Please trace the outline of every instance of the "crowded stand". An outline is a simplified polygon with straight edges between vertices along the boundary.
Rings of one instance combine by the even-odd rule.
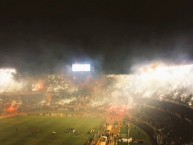
[[[133,122],[140,125],[148,131],[160,145],[178,145],[187,144],[193,142],[192,133],[193,135],[193,112],[192,108],[193,104],[193,85],[190,78],[192,78],[192,65],[184,65],[186,66],[170,67],[165,66],[149,68],[143,68],[142,71],[131,74],[113,74],[96,76],[90,75],[58,75],[59,74],[45,75],[42,77],[21,77],[17,78],[16,70],[0,70],[0,76],[3,81],[0,84],[0,114],[3,115],[14,113],[30,113],[34,112],[45,115],[49,115],[54,112],[57,113],[68,114],[74,112],[82,113],[91,112],[93,113],[110,112],[121,114],[121,111],[128,115],[128,118]]]
[[[193,143],[193,136],[192,138],[193,130],[192,132],[193,125],[192,120],[186,118],[187,115],[192,116],[193,111],[189,108],[175,104],[170,103],[157,100],[149,99],[139,99],[141,100],[137,100],[136,107],[130,110],[131,114],[132,114],[130,119],[136,122],[139,122],[144,124],[150,127],[154,132],[154,136],[159,144],[168,145],[177,145],[182,144]]]

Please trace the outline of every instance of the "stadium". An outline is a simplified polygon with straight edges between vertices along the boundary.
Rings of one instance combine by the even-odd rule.
[[[193,145],[193,23],[192,0],[168,0],[164,1],[150,0],[42,0],[36,1],[32,0],[0,0],[0,145]]]
[[[169,65],[157,63],[144,66],[136,67],[134,72],[130,74],[104,74],[96,75],[93,70],[90,64],[73,64],[71,73],[55,74],[45,75],[40,77],[24,76],[18,74],[16,70],[12,68],[4,68],[0,69],[0,112],[0,130],[1,132],[0,141],[2,145],[127,145],[125,144],[134,145],[189,145],[193,144],[193,91],[191,79],[193,70],[193,65]]]

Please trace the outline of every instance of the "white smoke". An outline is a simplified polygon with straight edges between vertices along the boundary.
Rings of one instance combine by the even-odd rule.
[[[4,68],[0,69],[0,93],[9,92],[13,92],[18,91],[22,89],[22,83],[19,83],[19,82],[15,80],[14,75],[16,75],[16,70],[14,69],[7,68]]]
[[[136,69],[134,73],[129,75],[114,75],[110,77],[116,78],[116,82],[112,85],[112,96],[113,98],[115,94],[120,94],[120,97],[124,95],[130,97],[145,97],[152,98],[177,100],[185,102],[189,99],[191,99],[193,92],[193,65],[170,65],[162,63],[156,63],[154,64],[147,65],[145,66],[135,67]]]

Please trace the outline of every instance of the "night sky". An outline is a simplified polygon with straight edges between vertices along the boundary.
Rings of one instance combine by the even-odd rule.
[[[156,60],[168,60],[177,63],[193,63],[193,4],[191,1],[181,0],[149,1],[143,0],[114,0],[109,1],[101,0],[65,0],[61,1],[53,0],[38,0],[42,2],[28,1],[18,1],[0,0],[0,67],[14,67],[20,71],[34,74],[43,73],[53,73],[61,70],[61,68],[65,68],[75,62],[91,62],[97,69],[106,73],[129,73],[132,65],[138,63]]]

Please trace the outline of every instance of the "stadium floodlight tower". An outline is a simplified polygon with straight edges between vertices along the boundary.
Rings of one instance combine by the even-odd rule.
[[[75,72],[90,72],[91,70],[90,64],[72,64],[72,71]]]
[[[77,86],[78,84],[79,88],[80,89],[78,94],[81,95],[88,96],[89,94],[89,92],[87,88],[91,79],[92,79],[92,75],[91,66],[89,63],[74,63],[76,64],[72,64],[73,79]]]
[[[76,64],[72,64],[72,68],[73,76],[78,79],[81,80],[83,80],[89,77],[90,75],[91,77],[91,65],[88,63],[74,63]]]

